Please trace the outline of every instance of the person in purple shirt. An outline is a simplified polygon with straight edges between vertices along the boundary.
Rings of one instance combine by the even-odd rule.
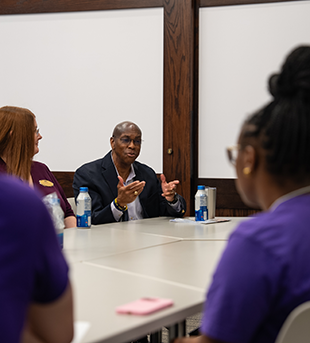
[[[53,224],[45,206],[34,190],[18,179],[2,174],[0,178],[0,247],[0,328],[1,342],[10,343],[41,343],[45,342],[56,343],[68,343],[72,341],[73,335],[73,308],[72,293],[68,273],[68,267],[60,249]],[[15,214],[18,208],[18,215]]]
[[[21,179],[32,187],[38,190],[43,197],[48,194],[55,192],[60,200],[60,204],[64,213],[64,223],[66,228],[76,226],[76,219],[73,211],[65,195],[63,190],[52,173],[46,165],[39,162],[33,161],[33,156],[39,152],[39,141],[42,137],[37,126],[36,118],[32,112],[27,109],[9,106],[0,108],[0,173],[7,173],[16,176]]]
[[[273,98],[271,102],[246,120],[242,127],[237,145],[227,150],[231,162],[235,165],[237,176],[236,184],[238,191],[245,203],[252,207],[262,208],[263,212],[244,222],[233,232],[213,276],[213,281],[207,293],[202,322],[200,330],[201,336],[176,339],[175,342],[240,343],[270,343],[275,341],[282,325],[292,310],[302,303],[310,300],[310,226],[309,221],[310,197],[310,46],[302,46],[295,49],[287,58],[280,73],[272,76],[269,80],[269,88]]]

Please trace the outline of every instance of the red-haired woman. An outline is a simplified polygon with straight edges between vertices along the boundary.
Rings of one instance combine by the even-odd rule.
[[[40,192],[42,196],[56,192],[63,210],[65,218],[64,222],[66,228],[72,227],[76,227],[76,219],[71,207],[67,200],[63,190],[52,173],[46,165],[39,162],[33,161],[33,156],[39,152],[38,142],[42,138],[37,127],[36,117],[30,110],[23,108],[8,106],[0,108],[0,172],[10,174],[19,178]]]

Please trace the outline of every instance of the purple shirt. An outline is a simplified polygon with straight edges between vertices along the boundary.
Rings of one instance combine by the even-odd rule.
[[[46,207],[35,193],[35,191],[19,180],[5,175],[0,175],[0,247],[0,319],[1,342],[12,343],[19,342],[28,307],[32,303],[45,303],[55,301],[65,290],[68,283],[68,268],[59,246],[53,225]],[[18,215],[15,214],[18,207]]]
[[[301,195],[282,202],[276,207],[241,224],[232,234],[214,275],[213,281],[207,295],[202,323],[201,332],[209,337],[231,343],[267,343],[274,342],[281,327],[290,312],[301,303],[310,300],[310,225],[309,221],[310,195]]]
[[[31,175],[33,180],[34,188],[38,190],[43,197],[51,193],[56,192],[58,197],[60,200],[61,207],[64,213],[65,218],[71,216],[75,216],[73,211],[67,199],[63,190],[55,177],[49,169],[45,164],[39,162],[33,161],[31,168]],[[6,165],[4,161],[0,157],[0,173],[6,173]]]

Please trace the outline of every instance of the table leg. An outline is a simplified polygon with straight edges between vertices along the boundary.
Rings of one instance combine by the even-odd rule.
[[[169,334],[169,342],[175,338],[178,337],[185,337],[186,335],[186,322],[184,319],[183,321],[169,327],[168,326]]]
[[[162,332],[160,329],[160,331],[153,333],[150,335],[150,343],[161,343],[162,341]]]
[[[168,327],[169,337],[168,335],[169,339],[169,342],[177,337],[178,337],[178,324],[173,325]]]
[[[178,331],[179,337],[185,337],[186,335],[186,320],[182,320],[184,321],[178,323]]]

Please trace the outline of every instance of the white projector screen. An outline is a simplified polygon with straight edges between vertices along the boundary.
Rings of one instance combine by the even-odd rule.
[[[10,15],[0,16],[0,44],[1,48],[0,79],[0,106],[11,105],[28,108],[36,115],[39,128],[43,138],[40,142],[40,153],[34,158],[45,163],[54,171],[73,171],[86,162],[102,157],[110,148],[109,139],[115,124],[128,119],[138,124],[142,130],[144,142],[138,160],[153,167],[157,173],[162,172],[163,74],[163,8],[147,9],[85,12],[29,15]]]
[[[236,176],[234,170],[228,163],[225,152],[225,148],[236,143],[240,127],[246,116],[261,107],[271,99],[267,90],[267,79],[273,73],[278,71],[286,55],[296,47],[302,44],[310,44],[310,1],[297,1],[291,2],[266,4],[202,8],[200,10],[199,85],[199,178],[231,178]]]

